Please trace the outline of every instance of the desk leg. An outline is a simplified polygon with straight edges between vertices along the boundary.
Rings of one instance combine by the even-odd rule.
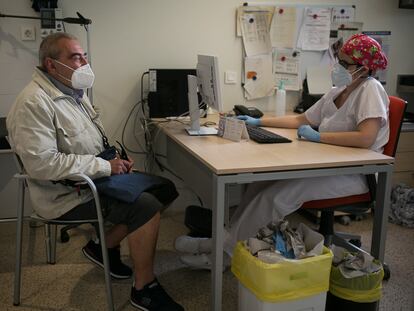
[[[213,249],[213,267],[211,276],[212,286],[211,295],[212,310],[216,311],[220,311],[222,306],[222,285],[223,263],[223,244],[224,226],[225,192],[225,184],[221,181],[219,177],[215,176],[213,178],[213,199],[212,201],[214,205],[212,209],[213,211],[213,224],[212,231],[214,248]]]
[[[389,166],[386,172],[378,173],[378,184],[376,193],[376,202],[374,214],[374,219],[372,235],[371,248],[371,254],[376,258],[383,262],[385,253],[385,247],[387,228],[388,217],[390,205],[391,185],[392,166]]]

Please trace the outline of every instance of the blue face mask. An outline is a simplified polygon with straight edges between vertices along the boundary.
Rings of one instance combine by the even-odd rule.
[[[346,69],[341,65],[337,62],[333,67],[333,69],[331,73],[332,82],[336,87],[340,87],[347,86],[351,84],[353,80],[352,75],[356,73],[360,70],[364,68],[364,67],[359,68],[355,70],[352,74]]]

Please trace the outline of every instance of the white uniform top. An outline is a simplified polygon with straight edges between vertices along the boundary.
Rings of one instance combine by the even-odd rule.
[[[316,103],[304,113],[306,117],[312,126],[318,126],[320,132],[335,132],[356,131],[359,124],[366,119],[371,118],[381,118],[381,127],[377,136],[376,140],[370,149],[381,153],[385,144],[388,142],[389,136],[388,112],[389,98],[381,84],[375,78],[369,78],[356,88],[348,97],[343,105],[338,109],[334,102],[337,96],[343,91],[345,87],[338,88],[334,88],[326,94]]]

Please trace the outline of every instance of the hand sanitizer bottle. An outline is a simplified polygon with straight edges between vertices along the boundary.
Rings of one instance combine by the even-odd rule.
[[[275,111],[275,116],[284,116],[286,111],[286,91],[284,88],[284,81],[281,80],[279,84],[279,86],[276,93],[276,99],[275,106],[276,104]]]

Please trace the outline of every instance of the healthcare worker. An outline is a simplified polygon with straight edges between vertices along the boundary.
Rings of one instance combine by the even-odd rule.
[[[381,83],[373,77],[377,70],[386,69],[387,59],[377,41],[365,34],[356,34],[347,40],[338,54],[338,62],[333,66],[332,81],[335,87],[304,113],[297,115],[256,119],[246,116],[238,116],[247,123],[259,126],[289,128],[298,128],[298,137],[312,142],[371,149],[381,153],[389,137],[388,107],[389,99]],[[249,186],[231,220],[230,229],[225,238],[224,250],[230,255],[237,241],[255,236],[258,230],[272,220],[281,219],[295,211],[306,201],[325,199],[366,193],[368,189],[365,175],[350,175],[306,178],[254,183]],[[183,237],[176,239],[176,248],[180,251],[194,254],[182,256],[182,261],[191,266],[205,268],[211,265],[210,257],[206,255],[211,249],[211,240]]]

